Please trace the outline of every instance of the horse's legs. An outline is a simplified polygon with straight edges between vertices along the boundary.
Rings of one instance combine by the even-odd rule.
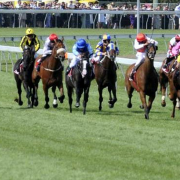
[[[80,105],[80,100],[83,90],[83,88],[77,88],[77,85],[76,87],[76,102],[75,106],[77,109]]]
[[[116,92],[116,88],[114,83],[113,87],[108,86],[109,95],[109,99],[108,104],[109,102],[109,107],[112,108],[114,107],[114,103],[117,101]],[[111,90],[113,94],[113,98],[112,100],[111,92]]]
[[[145,118],[148,119],[149,119],[149,109],[147,108],[146,97],[146,96],[143,91],[140,91],[140,96],[142,104],[144,108],[145,114]]]
[[[99,96],[99,111],[103,110],[102,109],[103,96],[102,95],[103,90],[101,86],[98,86]]]
[[[58,98],[61,104],[62,102],[63,104],[63,101],[65,97],[64,92],[63,83],[61,83],[61,85],[59,87],[60,95],[62,95]]]
[[[69,87],[67,89],[68,97],[69,101],[70,113],[72,113],[72,105],[73,99],[72,98],[73,88]]]
[[[31,103],[31,99],[30,101],[31,94],[30,89],[27,84],[27,82],[24,82],[23,85],[26,92],[26,97],[28,100],[28,107],[32,107],[33,105]]]
[[[19,97],[18,99],[15,99],[16,103],[17,101],[20,106],[23,105],[23,102],[21,98],[22,89],[21,88],[22,81],[21,80],[17,80],[16,78],[16,83]]]
[[[44,84],[43,83],[43,88],[45,96],[45,100],[46,104],[44,106],[45,109],[48,109],[50,107],[48,103],[49,102],[48,91],[48,87]]]
[[[160,91],[161,89],[162,97],[161,106],[164,107],[166,106],[166,100],[165,102],[166,94],[167,84],[168,80],[167,79],[163,73],[164,72],[160,72],[159,80],[160,84],[160,89],[161,87]]]
[[[54,86],[53,85],[52,90],[54,96],[53,105],[54,108],[57,108],[58,104],[57,101],[57,97],[55,92],[56,90],[56,86]]]
[[[89,95],[89,86],[85,88],[84,89],[84,95],[83,108],[83,114],[87,113],[86,112],[86,106],[88,101]]]
[[[148,104],[147,109],[148,107],[148,113],[149,113],[152,107],[152,104],[155,98],[155,93],[154,93],[150,96],[149,97]]]
[[[126,85],[126,88],[129,100],[129,101],[127,105],[128,108],[131,108],[132,106],[131,100],[132,98],[132,94],[134,90],[134,89],[129,83],[129,85],[128,89]]]
[[[176,98],[174,98],[173,101],[173,110],[171,116],[173,119],[175,116],[175,112],[176,102]]]

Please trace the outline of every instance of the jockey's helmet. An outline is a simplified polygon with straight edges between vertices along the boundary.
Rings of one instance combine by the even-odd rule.
[[[34,30],[30,28],[29,27],[26,31],[26,35],[30,35],[34,34]]]
[[[180,35],[177,34],[175,37],[176,41],[180,41]]]
[[[111,36],[108,34],[104,34],[103,36],[103,40],[111,40]]]
[[[83,39],[79,39],[76,44],[78,49],[82,49],[86,47],[86,45],[87,45],[85,40]]]
[[[50,41],[58,40],[58,36],[57,35],[53,33],[52,35],[51,33],[49,37]]]
[[[140,34],[137,34],[136,38],[138,42],[146,42],[147,40],[146,35],[142,33],[138,33]]]

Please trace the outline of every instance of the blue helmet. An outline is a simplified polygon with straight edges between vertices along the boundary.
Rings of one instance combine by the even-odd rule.
[[[103,40],[111,40],[111,36],[108,34],[104,34],[103,36]]]
[[[76,44],[78,49],[82,49],[86,47],[87,45],[85,40],[83,39],[79,39]]]

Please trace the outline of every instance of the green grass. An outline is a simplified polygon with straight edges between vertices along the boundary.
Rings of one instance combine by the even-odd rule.
[[[39,106],[32,109],[28,109],[24,89],[23,92],[23,98],[24,104],[20,107],[14,100],[17,95],[17,91],[14,78],[11,72],[0,71],[0,158],[0,179],[3,180],[177,180],[180,176],[180,157],[179,153],[180,145],[180,115],[177,109],[175,119],[171,119],[172,103],[168,98],[166,108],[161,107],[161,94],[158,92],[150,114],[150,120],[144,120],[144,111],[139,108],[140,102],[139,94],[134,91],[132,100],[133,106],[130,110],[126,107],[128,100],[126,92],[124,88],[124,79],[119,69],[118,72],[118,77],[117,96],[118,100],[113,109],[109,109],[108,104],[108,96],[107,89],[104,89],[103,94],[104,98],[102,112],[98,112],[98,92],[96,82],[92,81],[86,115],[83,114],[81,105],[78,110],[74,107],[75,99],[75,93],[73,97],[73,112],[69,113],[68,99],[65,86],[64,84],[66,98],[63,104],[59,104],[57,109],[52,108],[53,95],[49,89],[50,105],[50,109],[46,110],[43,107],[45,104],[41,81],[39,88]],[[126,70],[126,65],[122,68]]]

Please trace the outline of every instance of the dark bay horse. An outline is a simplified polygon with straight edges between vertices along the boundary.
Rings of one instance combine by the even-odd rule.
[[[170,69],[169,73],[165,73],[162,69],[163,66],[166,61],[166,59],[164,59],[163,63],[162,61],[162,65],[159,71],[159,78],[160,88],[162,95],[162,99],[161,103],[162,107],[165,107],[166,105],[166,100],[165,102],[166,94],[166,93],[168,85],[169,83],[169,91],[170,89],[169,96],[170,100],[172,100],[174,104],[175,102],[174,97],[176,97],[175,93],[176,95],[176,92],[177,94],[176,89],[173,83],[172,82],[173,69],[176,69],[174,68],[176,65],[176,59],[174,56],[174,60],[173,58],[169,65],[169,69]],[[176,108],[180,109],[180,105],[179,100],[180,99],[176,98]],[[173,118],[173,114],[172,112],[172,116]]]
[[[83,107],[83,114],[87,113],[86,112],[86,108],[88,100],[89,94],[89,90],[91,83],[91,76],[92,70],[89,63],[89,56],[88,54],[84,54],[83,56],[82,54],[82,58],[73,69],[72,72],[72,76],[66,75],[66,84],[69,101],[70,112],[72,112],[72,101],[73,101],[72,97],[73,89],[75,89],[76,93],[76,102],[75,106],[77,109],[80,105],[80,99],[83,92],[84,92]]]
[[[172,94],[170,90],[170,93],[169,97],[173,102],[173,109],[171,117],[173,117],[174,119],[175,115],[175,105],[177,108],[177,102],[179,106],[180,96],[180,69],[178,68],[179,69],[175,69],[175,71],[171,73],[170,77],[169,78],[170,88],[171,90],[171,86],[175,87],[176,93],[173,94],[173,92]]]
[[[142,106],[140,107],[144,108],[145,114],[145,118],[148,119],[149,119],[149,113],[151,109],[152,105],[153,102],[155,98],[155,94],[157,90],[158,86],[158,75],[154,67],[154,59],[156,52],[156,48],[154,44],[153,43],[149,43],[147,47],[147,52],[144,61],[138,69],[135,75],[134,80],[135,81],[129,81],[129,76],[134,66],[134,64],[130,66],[129,67],[126,72],[125,79],[125,83],[128,96],[129,100],[127,107],[130,108],[132,107],[131,98],[132,98],[132,94],[135,88],[139,93],[142,104]],[[146,95],[150,96],[149,97],[148,106],[146,100]]]
[[[15,74],[14,72],[14,76],[16,83],[18,91],[19,98],[15,99],[16,103],[17,101],[20,106],[24,103],[23,102],[21,96],[22,91],[21,86],[22,82],[24,87],[24,88],[26,92],[26,96],[28,100],[28,107],[33,107],[34,103],[34,96],[35,90],[34,85],[32,82],[31,74],[32,74],[34,62],[34,47],[25,47],[23,51],[23,64],[21,69],[20,67],[20,72],[19,74]],[[15,63],[14,68],[14,70],[19,69],[20,63],[21,63],[21,59],[20,59]]]
[[[107,56],[106,54],[103,59],[102,59],[98,65],[97,62],[94,66],[94,68],[95,78],[98,86],[99,98],[99,111],[103,110],[102,109],[103,95],[102,97],[103,89],[106,87],[108,87],[109,95],[109,99],[108,104],[109,102],[109,107],[112,108],[114,107],[114,103],[117,101],[116,92],[116,83],[117,79],[116,68],[115,60],[116,56],[115,44],[114,43],[110,43],[108,46]],[[113,97],[112,99],[112,95],[113,93]]]
[[[48,90],[51,86],[52,87],[52,91],[54,95],[53,107],[56,108],[58,104],[57,103],[57,97],[55,92],[56,88],[56,86],[59,90],[61,95],[58,99],[62,104],[65,97],[64,95],[63,84],[62,79],[63,81],[63,74],[62,76],[63,68],[62,61],[64,60],[66,51],[63,42],[63,38],[62,40],[58,40],[55,44],[52,51],[52,54],[46,57],[46,58],[41,64],[40,68],[40,72],[37,72],[36,69],[36,64],[39,59],[39,58],[36,59],[32,75],[32,79],[34,84],[35,84],[35,100],[34,98],[35,104],[38,104],[38,99],[37,92],[39,80],[41,79],[43,84],[43,88],[45,96],[45,102],[44,108],[48,109],[49,107],[48,101],[49,103]]]

